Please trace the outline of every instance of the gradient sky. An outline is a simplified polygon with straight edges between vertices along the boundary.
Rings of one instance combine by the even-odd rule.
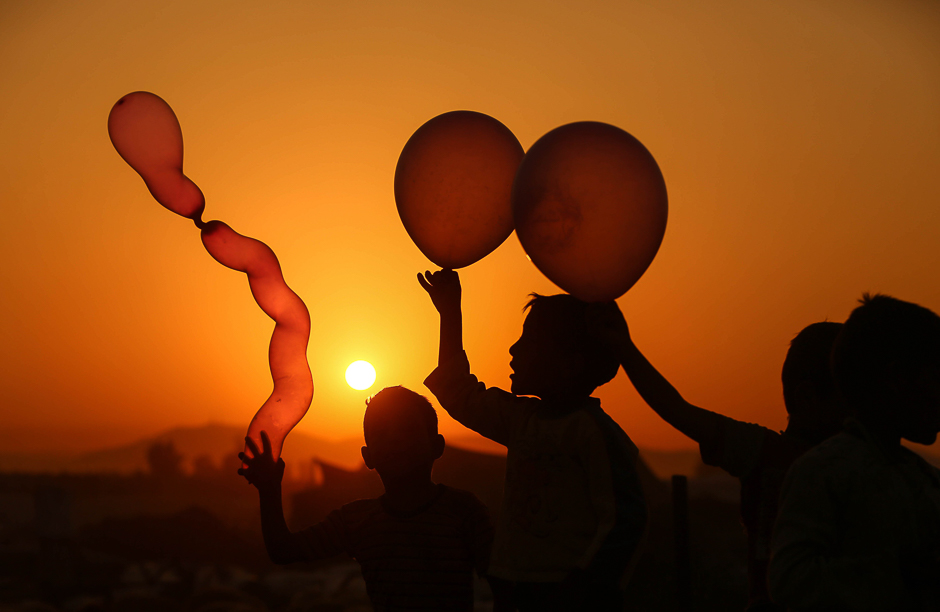
[[[940,310],[940,111],[940,3],[910,1],[534,2],[53,2],[7,0],[0,5],[0,287],[0,400],[5,450],[87,449],[124,442],[175,425],[248,422],[271,390],[266,351],[273,325],[251,299],[245,275],[223,268],[204,251],[194,225],[162,208],[110,145],[105,122],[112,104],[125,93],[147,89],[168,101],[182,122],[186,171],[207,196],[206,219],[218,218],[275,249],[289,284],[305,301],[313,319],[308,353],[317,391],[301,430],[333,439],[360,435],[364,398],[384,385],[401,384],[426,393],[421,381],[436,363],[437,317],[414,274],[431,266],[409,239],[398,218],[392,191],[396,158],[407,139],[425,120],[448,110],[469,109],[491,114],[513,130],[525,148],[557,125],[580,120],[606,121],[630,131],[652,151],[665,175],[670,201],[669,225],[659,254],[641,281],[620,301],[638,345],[690,402],[775,429],[786,426],[778,373],[789,341],[807,323],[845,318],[863,291],[881,291]],[[463,272],[466,347],[476,374],[491,385],[508,386],[508,347],[519,335],[527,293],[558,291],[527,260],[514,235],[495,252]],[[605,408],[642,448],[692,447],[641,402],[623,373],[598,392]],[[347,364],[361,358],[375,364],[379,378],[370,392],[352,391],[342,377]],[[442,413],[442,432],[453,438],[467,433]]]

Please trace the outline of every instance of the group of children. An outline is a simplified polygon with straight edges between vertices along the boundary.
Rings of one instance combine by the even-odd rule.
[[[434,409],[424,397],[400,386],[383,389],[366,404],[362,458],[383,480],[385,495],[347,504],[313,527],[293,534],[286,525],[281,504],[282,459],[275,462],[265,433],[261,450],[248,438],[252,457],[242,453],[242,474],[259,489],[264,542],[274,563],[285,563],[348,554],[359,562],[375,610],[473,610],[473,571],[490,581],[496,611],[623,610],[623,586],[646,528],[647,510],[637,473],[637,448],[591,394],[623,368],[643,399],[666,421],[699,443],[703,462],[719,467],[741,480],[741,513],[748,540],[749,610],[938,610],[940,593],[940,472],[900,444],[902,439],[931,445],[940,430],[940,317],[925,308],[885,296],[866,296],[844,324],[827,322],[811,324],[793,339],[783,367],[783,391],[789,422],[783,433],[735,420],[689,404],[637,349],[617,304],[586,304],[568,295],[532,296],[519,340],[510,349],[511,391],[486,386],[472,375],[462,340],[461,291],[457,272],[446,270],[417,276],[441,316],[439,363],[424,383],[459,423],[507,447],[504,501],[494,530],[485,507],[473,494],[432,482],[431,468],[444,449]]]

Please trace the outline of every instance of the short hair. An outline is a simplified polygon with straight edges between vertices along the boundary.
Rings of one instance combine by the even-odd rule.
[[[853,408],[863,410],[880,403],[887,390],[884,375],[915,375],[921,368],[940,361],[940,318],[929,309],[885,295],[864,293],[860,305],[852,312],[834,346],[832,358],[833,375],[837,386]]]
[[[366,401],[366,409],[363,421],[363,432],[367,445],[370,438],[370,432],[374,432],[376,428],[400,418],[405,414],[416,414],[426,427],[428,434],[433,437],[438,434],[438,420],[436,412],[427,398],[402,386],[393,386],[384,388]]]
[[[586,376],[585,384],[590,386],[592,390],[612,380],[619,370],[620,362],[615,349],[592,335],[588,330],[586,316],[588,304],[568,294],[560,294],[548,296],[532,293],[523,310],[547,314],[550,322],[548,329],[552,339],[563,349],[584,357]]]
[[[789,414],[797,404],[797,390],[802,383],[809,383],[819,398],[829,398],[836,391],[831,371],[830,360],[833,346],[837,337],[842,330],[843,324],[835,322],[824,321],[808,325],[794,337],[787,352],[781,375],[785,407]]]

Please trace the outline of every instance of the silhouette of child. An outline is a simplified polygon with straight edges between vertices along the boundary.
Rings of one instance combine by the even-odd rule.
[[[246,466],[237,471],[259,489],[263,537],[270,559],[279,564],[328,558],[345,552],[359,562],[372,604],[377,611],[405,610],[468,611],[473,609],[473,569],[483,576],[489,559],[493,530],[485,506],[471,493],[431,482],[432,463],[443,454],[445,441],[438,431],[437,415],[427,399],[401,386],[385,388],[368,401],[363,424],[366,445],[360,451],[367,467],[378,471],[386,491],[380,498],[355,501],[332,512],[323,522],[295,534],[288,529],[282,510],[281,485],[285,464],[281,458],[274,463],[266,431],[262,433],[263,450],[259,452],[249,437],[245,439],[255,457],[238,454]]]
[[[521,337],[511,348],[511,393],[485,386],[472,375],[462,345],[461,289],[457,273],[449,269],[417,276],[428,293],[441,316],[439,366],[425,382],[451,416],[464,425],[508,448],[504,501],[497,525],[489,574],[510,583],[513,601],[519,610],[623,610],[621,584],[645,528],[647,511],[636,470],[637,448],[591,395],[595,388],[613,378],[619,367],[615,357],[587,333],[584,316],[587,305],[568,295],[536,296],[530,301]]]
[[[901,438],[924,445],[935,443],[940,426],[940,317],[923,307],[882,295],[866,296],[848,318],[832,352],[833,378],[853,413],[841,432],[810,451],[794,463],[782,487],[780,509],[774,531],[769,581],[772,598],[792,610],[896,610],[937,611],[940,603],[940,472],[901,444]]]
[[[747,536],[747,558],[750,612],[781,610],[770,601],[766,580],[771,538],[780,488],[788,468],[797,457],[838,431],[845,416],[844,404],[835,391],[829,367],[829,355],[842,324],[830,322],[815,323],[803,329],[792,341],[784,362],[782,376],[784,401],[789,417],[787,429],[781,433],[755,424],[739,421],[688,403],[672,385],[655,369],[634,344],[627,325],[616,303],[593,305],[589,319],[593,330],[615,347],[625,371],[644,401],[662,418],[685,435],[698,442],[703,462],[720,468],[741,481],[740,512]]]

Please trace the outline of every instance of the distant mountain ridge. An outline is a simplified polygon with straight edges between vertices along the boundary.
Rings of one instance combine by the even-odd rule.
[[[60,472],[84,473],[101,472],[127,474],[148,469],[147,451],[153,444],[172,442],[183,458],[183,469],[189,469],[196,458],[207,457],[218,466],[233,462],[235,455],[244,448],[245,428],[234,425],[212,423],[202,426],[176,427],[156,435],[140,439],[132,443],[90,452],[69,454],[52,452],[18,453],[0,453],[0,472],[23,472],[27,473]],[[295,466],[308,465],[314,459],[345,469],[356,470],[362,465],[360,450],[363,441],[359,437],[333,441],[294,430],[288,436],[284,449],[284,457],[288,464]],[[641,456],[659,479],[668,479],[671,474],[685,474],[693,478],[703,468],[697,449],[667,450],[641,449]],[[478,436],[448,436],[448,446],[484,454],[505,455],[504,447]],[[909,446],[929,462],[940,468],[940,451],[935,447]]]
[[[82,473],[95,472],[128,473],[148,470],[147,451],[154,444],[172,442],[176,449],[184,458],[183,467],[188,468],[194,459],[208,457],[217,464],[232,460],[244,447],[245,427],[211,423],[203,426],[175,428],[128,444],[90,452],[73,454],[55,453],[0,453],[0,472],[71,472]],[[295,431],[289,434],[284,450],[284,460],[295,463],[306,462],[315,459],[355,470],[362,462],[359,450],[362,443],[357,437],[333,442],[301,432]]]

